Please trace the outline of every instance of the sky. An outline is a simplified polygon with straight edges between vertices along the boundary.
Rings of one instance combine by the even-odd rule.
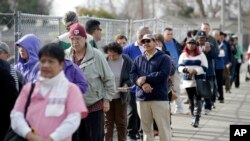
[[[75,7],[77,6],[92,7],[96,8],[100,6],[100,5],[104,7],[108,7],[109,3],[109,0],[101,0],[101,2],[98,0],[53,0],[52,7],[51,12],[50,10],[50,15],[55,16],[64,16],[65,13],[70,10],[71,11],[75,11]],[[117,0],[113,1],[113,4],[117,6],[121,5],[124,0]]]
[[[66,12],[70,10],[71,11],[75,11],[75,7],[79,5],[83,5],[84,3],[84,1],[80,0],[54,0],[52,6],[51,14],[49,15],[58,16],[63,16]]]

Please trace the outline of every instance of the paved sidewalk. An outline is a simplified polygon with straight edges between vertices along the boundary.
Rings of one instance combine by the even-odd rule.
[[[230,93],[223,93],[225,98],[224,103],[219,103],[218,100],[215,104],[216,108],[214,109],[207,115],[204,114],[204,109],[203,109],[200,121],[200,124],[198,128],[194,128],[190,125],[191,121],[191,115],[176,114],[172,115],[173,141],[229,141],[230,125],[235,124],[241,124],[250,125],[250,81],[245,83],[245,77],[246,63],[241,68],[241,81],[240,88],[236,89],[233,85]],[[114,141],[117,141],[117,137],[118,136],[114,135]],[[188,104],[184,104],[187,111],[188,109]],[[159,141],[159,137],[155,137],[155,141]]]
[[[245,82],[245,75],[244,71],[247,66],[243,65],[241,70],[243,70],[241,77],[241,83],[240,88],[237,89],[232,86],[231,94],[227,93],[224,94],[225,99],[225,103],[219,103],[218,101],[215,103],[216,109],[213,109],[208,115],[204,115],[204,108],[202,114],[200,121],[200,124],[198,128],[194,128],[190,125],[191,119],[190,115],[183,115],[177,114],[172,116],[173,122],[173,141],[229,141],[230,131],[230,125],[235,124],[245,124],[250,125],[250,82]],[[188,105],[185,104],[186,110]]]

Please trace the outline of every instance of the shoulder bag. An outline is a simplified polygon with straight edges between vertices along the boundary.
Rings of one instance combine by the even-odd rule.
[[[196,87],[197,95],[204,98],[211,98],[212,94],[211,87],[209,81],[208,81],[205,79],[196,79]]]
[[[26,139],[20,136],[13,131],[11,127],[10,127],[7,132],[3,141],[26,141]],[[32,82],[30,91],[28,97],[28,98],[25,105],[24,116],[25,117],[26,117],[27,111],[28,108],[30,104],[31,96],[33,92],[35,85],[35,83],[33,83]]]

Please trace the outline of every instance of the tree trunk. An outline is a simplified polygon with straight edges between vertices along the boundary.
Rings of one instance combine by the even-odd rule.
[[[205,14],[204,6],[202,0],[196,0],[196,2],[197,2],[200,9],[201,15],[202,17],[206,17],[206,12]]]

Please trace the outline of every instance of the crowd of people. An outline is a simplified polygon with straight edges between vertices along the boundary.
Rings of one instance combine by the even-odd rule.
[[[240,68],[245,59],[236,34],[229,35],[219,30],[211,30],[210,23],[202,23],[200,28],[188,32],[186,38],[180,43],[174,37],[174,32],[172,28],[166,27],[162,33],[153,33],[150,27],[141,26],[137,31],[135,41],[129,44],[126,36],[119,33],[114,37],[114,41],[106,45],[98,46],[102,33],[101,23],[97,20],[91,19],[84,26],[80,23],[75,12],[70,11],[65,14],[63,22],[67,31],[52,42],[42,46],[37,36],[32,33],[25,35],[16,42],[19,56],[17,64],[9,64],[10,51],[9,47],[5,42],[0,42],[0,79],[2,94],[0,99],[2,117],[0,131],[0,140],[4,140],[5,135],[10,127],[20,136],[30,141],[104,141],[112,141],[114,132],[117,131],[118,141],[135,140],[152,141],[156,135],[163,141],[172,141],[171,114],[191,114],[191,126],[198,129],[203,107],[206,116],[215,108],[216,100],[224,104],[224,91],[230,93],[231,86],[240,87]],[[204,79],[210,83],[212,96],[204,98],[197,93],[195,79]],[[184,109],[180,83],[188,96],[189,109]],[[250,46],[246,57],[250,58]],[[250,72],[250,64],[248,60],[248,75]],[[246,81],[250,80],[250,76],[246,76]],[[30,101],[27,100],[30,92],[31,94]],[[35,89],[30,90],[33,84]],[[174,94],[177,98],[172,100]],[[26,103],[30,104],[26,107]]]

